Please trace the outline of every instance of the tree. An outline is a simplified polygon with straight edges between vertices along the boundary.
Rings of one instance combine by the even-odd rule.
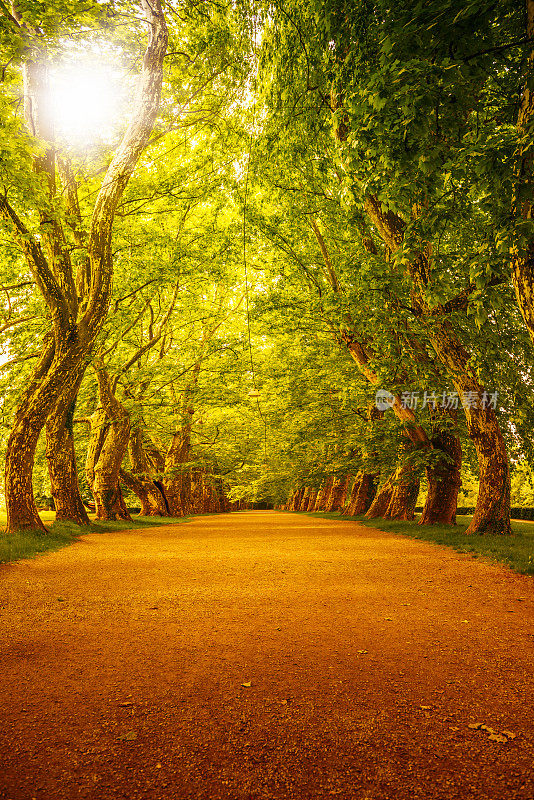
[[[23,43],[23,67],[25,83],[25,117],[30,134],[43,142],[42,146],[35,141],[31,158],[37,178],[32,206],[38,221],[36,230],[31,230],[31,222],[25,223],[13,205],[22,198],[4,184],[4,192],[0,200],[0,212],[10,228],[14,239],[23,252],[32,275],[45,301],[50,315],[51,331],[45,338],[42,356],[18,406],[7,446],[6,465],[6,500],[8,516],[8,532],[26,528],[43,527],[35,506],[32,483],[33,460],[39,434],[49,417],[63,417],[61,428],[68,429],[68,418],[95,341],[105,319],[111,292],[113,265],[111,242],[115,212],[123,192],[148,141],[158,110],[163,74],[163,61],[167,46],[167,28],[159,0],[152,4],[142,0],[141,11],[149,27],[149,41],[144,56],[136,101],[129,125],[107,170],[94,204],[87,240],[86,253],[76,276],[71,261],[66,228],[58,207],[57,168],[52,126],[45,100],[48,70],[46,39],[32,18],[25,19],[14,8],[8,19]],[[75,498],[75,508],[69,509],[69,518],[86,522]],[[65,438],[61,429],[58,438]]]

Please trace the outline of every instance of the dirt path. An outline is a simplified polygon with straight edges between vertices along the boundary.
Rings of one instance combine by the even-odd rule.
[[[0,798],[12,800],[94,798],[224,800],[338,798],[345,800],[533,799],[534,596],[533,580],[433,545],[387,534],[355,524],[269,511],[202,517],[178,526],[86,536],[70,548],[0,569],[2,597],[1,655]],[[476,722],[517,734],[505,742],[490,740],[489,733],[467,727]]]

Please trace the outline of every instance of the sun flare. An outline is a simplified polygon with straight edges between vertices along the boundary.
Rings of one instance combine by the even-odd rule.
[[[51,77],[51,93],[56,132],[59,137],[75,145],[84,145],[98,141],[107,140],[113,136],[113,132],[122,121],[125,114],[127,79],[115,66],[92,64],[86,65],[80,64],[70,65],[55,72]]]

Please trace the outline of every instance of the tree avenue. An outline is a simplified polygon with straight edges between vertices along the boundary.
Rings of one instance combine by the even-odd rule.
[[[473,508],[468,534],[510,534],[511,505],[534,505],[531,477],[534,343],[532,207],[534,3],[436,0],[425,4],[327,1],[218,4],[53,1],[0,4],[2,64],[0,190],[2,448],[7,534],[45,528],[38,510],[51,503],[58,519],[85,526],[91,519],[131,519],[132,513],[160,517],[226,511],[256,502],[297,511],[337,511],[350,516],[411,520],[421,508],[420,525],[456,524],[457,505]],[[98,88],[96,62],[108,73],[94,107],[102,113],[106,83],[117,86],[110,117],[90,129],[91,89]],[[58,88],[81,71],[87,86],[85,104],[66,100]]]

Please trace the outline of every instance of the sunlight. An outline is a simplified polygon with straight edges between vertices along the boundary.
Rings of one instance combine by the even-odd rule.
[[[128,89],[126,76],[115,65],[90,63],[69,64],[54,72],[51,77],[51,92],[57,136],[74,145],[82,146],[99,141],[106,141],[113,137],[113,133],[124,118]]]

